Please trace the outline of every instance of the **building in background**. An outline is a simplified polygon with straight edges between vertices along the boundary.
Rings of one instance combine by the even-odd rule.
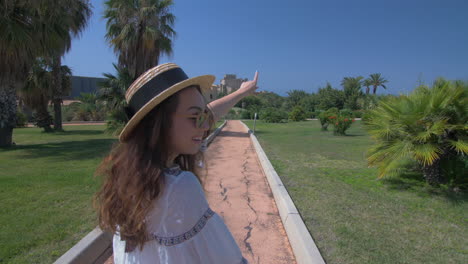
[[[212,101],[220,97],[231,93],[239,89],[243,81],[244,82],[248,80],[249,79],[243,79],[239,78],[234,74],[225,74],[223,80],[222,78],[219,85],[213,85],[210,90],[208,97],[209,101]]]

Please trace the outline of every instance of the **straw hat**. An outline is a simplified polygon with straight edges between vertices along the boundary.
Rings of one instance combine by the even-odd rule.
[[[210,89],[215,79],[214,75],[205,75],[189,78],[179,66],[173,63],[165,63],[157,66],[147,71],[135,80],[128,89],[125,96],[128,105],[125,110],[129,118],[128,122],[122,131],[119,138],[120,142],[125,142],[132,131],[139,122],[155,107],[170,96],[186,87],[194,85],[199,85],[203,95]]]

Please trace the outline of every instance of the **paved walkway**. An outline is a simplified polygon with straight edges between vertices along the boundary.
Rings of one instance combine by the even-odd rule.
[[[278,210],[271,191],[245,127],[238,121],[229,121],[211,144],[205,154],[207,164],[208,174],[204,180],[207,199],[212,209],[221,216],[232,233],[244,256],[251,263],[295,263],[295,259],[279,215]]]

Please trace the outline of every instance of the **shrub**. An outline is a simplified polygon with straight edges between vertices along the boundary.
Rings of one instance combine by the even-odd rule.
[[[377,166],[379,170],[379,177],[401,173],[401,164],[410,161],[417,163],[428,184],[437,185],[451,181],[450,174],[458,174],[457,170],[463,171],[466,166],[466,156],[468,152],[467,133],[466,126],[468,119],[468,112],[466,107],[468,98],[468,84],[461,82],[450,82],[439,78],[431,88],[424,86],[419,87],[409,95],[401,95],[397,98],[388,98],[380,101],[378,106],[366,113],[365,118],[365,127],[376,143],[368,153],[368,162],[370,166]],[[449,160],[457,163],[457,165],[443,165]],[[446,168],[454,168],[453,173],[447,172]],[[463,177],[467,180],[467,173],[462,173]],[[456,183],[463,180],[459,178],[455,178]],[[458,159],[453,158],[459,155]]]
[[[250,111],[246,110],[242,111],[240,113],[240,118],[243,119],[252,119],[251,116],[252,118],[252,113],[251,115]]]
[[[72,121],[74,116],[75,116],[75,112],[78,110],[81,103],[77,102],[74,102],[66,106],[62,106],[62,121],[64,121],[68,122]]]
[[[333,108],[328,109],[327,111],[321,112],[319,113],[318,118],[321,124],[321,129],[322,131],[326,131],[328,130],[328,126],[330,123],[330,117],[336,117],[338,114],[338,109],[333,107]]]
[[[289,119],[296,122],[298,121],[302,121],[306,119],[307,118],[306,113],[302,107],[300,106],[295,106],[291,112],[289,114]]]
[[[363,114],[363,110],[356,110],[354,111],[353,112],[353,117],[356,118],[362,118]]]
[[[23,112],[19,111],[17,111],[16,114],[16,126],[17,128],[21,127],[25,127],[27,124],[27,117]]]
[[[354,119],[345,115],[341,114],[338,114],[340,115],[330,117],[330,121],[334,128],[333,131],[335,135],[346,135],[346,130],[350,128],[351,125],[354,121]]]
[[[280,123],[287,122],[288,114],[285,112],[281,110],[274,108],[271,107],[267,108],[261,112],[261,119],[268,123]]]

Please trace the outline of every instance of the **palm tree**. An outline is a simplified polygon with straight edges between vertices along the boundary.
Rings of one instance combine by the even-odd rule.
[[[38,127],[43,128],[45,132],[49,132],[53,131],[51,127],[52,119],[48,111],[48,104],[52,93],[51,84],[51,73],[45,68],[47,67],[42,59],[38,59],[33,65],[26,79],[25,85],[18,90],[18,94],[24,104],[35,111],[35,123]]]
[[[341,83],[344,89],[345,99],[345,107],[351,109],[351,110],[355,110],[359,109],[357,100],[362,96],[361,85],[362,87],[362,81],[363,77],[361,76],[357,76],[359,77],[344,77]]]
[[[107,126],[106,131],[113,134],[121,133],[120,131],[128,120],[128,118],[125,113],[124,107],[127,107],[125,96],[126,91],[131,84],[133,80],[128,68],[113,64],[117,74],[115,75],[108,73],[102,74],[107,78],[99,84],[100,87],[98,91],[98,99],[105,102],[105,107],[109,115],[107,119]]]
[[[452,155],[468,155],[468,136],[466,130],[466,124],[468,120],[468,85],[458,82],[454,83],[439,79],[431,89],[425,86],[421,86],[408,96],[391,97],[382,100],[376,108],[369,111],[368,116],[365,120],[365,125],[369,133],[377,142],[375,146],[370,149],[368,159],[369,165],[376,165],[379,170],[379,177],[400,173],[405,164],[412,161],[417,161],[428,184],[435,185],[444,182],[444,176],[440,163]]]
[[[119,65],[128,68],[133,78],[134,79],[150,68],[158,65],[161,54],[172,55],[172,40],[176,34],[173,28],[175,16],[169,11],[173,4],[173,0],[108,0],[105,4],[107,8],[104,16],[107,20],[106,26],[107,30],[106,38],[118,56]]]
[[[50,34],[49,36],[57,47],[56,49],[52,49],[48,54],[50,62],[52,66],[53,86],[53,95],[52,102],[54,106],[54,111],[55,115],[54,122],[54,130],[62,130],[62,121],[61,106],[63,96],[68,95],[62,86],[61,67],[61,58],[71,47],[71,39],[78,36],[86,26],[88,20],[91,15],[91,6],[88,0],[65,0],[63,1],[58,1],[52,10],[48,10],[49,15],[47,25],[57,27],[56,34]]]
[[[42,53],[46,48],[46,43],[40,41],[44,30],[40,30],[40,22],[43,17],[40,13],[38,1],[19,1],[7,0],[0,4],[0,41],[0,141],[0,147],[12,146],[12,132],[15,125],[16,113],[16,89],[24,85],[27,74],[36,57]],[[51,2],[42,2],[43,5],[51,4]]]
[[[71,13],[58,6],[67,6],[71,7],[73,2],[79,0],[70,0],[58,1],[52,0],[30,1],[26,1],[4,0],[0,6],[0,56],[0,147],[11,146],[12,142],[12,133],[15,122],[16,112],[16,91],[24,85],[31,67],[38,57],[53,57],[54,52],[63,50],[63,43],[67,43],[67,35],[64,31],[62,23],[66,18],[75,16]],[[83,4],[88,1],[82,0]]]
[[[365,79],[362,84],[366,87],[366,95],[369,95],[370,90],[370,86],[372,86],[372,83],[370,79]]]
[[[383,85],[389,81],[380,76],[382,75],[379,73],[373,73],[375,74],[370,74],[370,78],[366,79],[365,85],[369,84],[369,86],[373,86],[373,94],[376,94],[377,88],[380,86],[382,86],[385,90],[387,86]]]

